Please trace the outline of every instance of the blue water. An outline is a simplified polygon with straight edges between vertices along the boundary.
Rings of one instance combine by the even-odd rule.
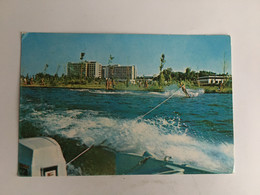
[[[59,135],[69,139],[73,138],[80,140],[83,145],[101,144],[116,151],[139,154],[142,154],[147,151],[157,158],[162,159],[166,156],[171,156],[175,163],[184,164],[210,171],[217,173],[230,173],[233,169],[233,124],[232,101],[232,94],[205,94],[203,90],[187,90],[193,98],[186,98],[182,91],[176,87],[172,87],[165,92],[110,91],[100,90],[74,89],[38,88],[21,88],[20,109],[20,136],[24,137],[26,132],[33,133],[33,136],[48,135]],[[173,97],[150,113],[145,116],[140,120],[137,119],[171,96]]]

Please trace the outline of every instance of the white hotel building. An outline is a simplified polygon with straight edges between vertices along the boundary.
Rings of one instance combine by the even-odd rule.
[[[119,81],[126,81],[128,78],[131,82],[135,82],[135,80],[137,76],[137,71],[135,66],[133,65],[126,66],[122,66],[119,64],[116,64],[114,65],[103,66],[102,69],[102,76],[105,78],[115,79]]]
[[[137,71],[135,66],[133,65],[126,66],[122,66],[119,64],[103,66],[99,63],[95,61],[89,61],[85,62],[73,63],[69,62],[67,65],[67,74],[69,77],[84,78],[89,78],[89,77],[93,78],[97,78],[114,79],[118,81],[126,81],[128,78],[130,82],[135,82],[135,80],[137,76]]]
[[[89,77],[94,78],[101,78],[102,76],[102,65],[99,63],[95,61],[86,61],[88,62],[83,62],[75,63],[69,62],[67,65],[67,75],[70,77],[85,78]]]

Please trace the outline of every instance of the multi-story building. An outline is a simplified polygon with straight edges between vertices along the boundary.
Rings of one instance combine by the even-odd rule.
[[[136,69],[134,65],[126,66],[122,66],[118,64],[114,64],[116,65],[112,65],[104,66],[102,68],[102,76],[105,78],[111,78],[119,80],[124,81],[128,79],[131,81],[134,81],[136,78],[137,73]]]
[[[73,63],[69,62],[67,66],[67,75],[71,77],[82,78],[90,77],[95,78],[101,78],[102,70],[102,65],[99,63],[95,61],[87,61],[89,62],[85,62]]]
[[[85,62],[75,63],[69,62],[67,65],[67,74],[69,77],[84,78],[87,76],[87,63]]]
[[[87,77],[97,78],[101,78],[102,76],[102,65],[99,63],[95,61],[90,61],[88,62],[87,63]]]

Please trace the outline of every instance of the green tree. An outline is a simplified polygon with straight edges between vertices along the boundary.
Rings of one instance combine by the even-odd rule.
[[[108,62],[109,65],[112,64],[114,57],[110,54]]]
[[[171,77],[172,69],[170,68],[166,68],[168,69],[163,70],[163,74],[165,78],[165,79],[167,82],[171,82],[172,80],[172,75]]]
[[[216,73],[208,71],[199,71],[199,77],[206,76],[215,76],[216,74]]]
[[[186,68],[185,75],[187,80],[190,80],[190,76],[191,70],[190,68]]]
[[[164,75],[162,71],[165,64],[166,63],[165,56],[166,55],[162,54],[160,60],[160,68],[159,66],[160,71],[159,80],[159,84],[160,86],[164,85],[165,79]]]
[[[163,86],[165,82],[165,78],[163,72],[161,72],[159,76],[159,85],[162,86]]]
[[[161,61],[159,69],[160,69],[160,73],[161,73],[164,65],[166,63],[165,56],[166,55],[162,54],[160,60]]]

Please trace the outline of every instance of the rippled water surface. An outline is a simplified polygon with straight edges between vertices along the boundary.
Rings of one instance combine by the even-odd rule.
[[[21,88],[20,109],[20,138],[25,137],[47,135],[57,135],[66,139],[78,139],[81,143],[89,146],[93,144],[97,145],[101,143],[108,148],[120,152],[142,154],[147,151],[157,158],[162,159],[166,156],[171,156],[176,163],[185,164],[201,168],[218,173],[228,173],[233,171],[233,129],[232,94],[204,94],[203,90],[187,90],[192,96],[192,98],[186,98],[180,89],[173,87],[162,93],[156,92],[114,91],[75,89],[33,88]],[[137,119],[139,118],[172,95],[172,97],[166,102],[140,120]]]

